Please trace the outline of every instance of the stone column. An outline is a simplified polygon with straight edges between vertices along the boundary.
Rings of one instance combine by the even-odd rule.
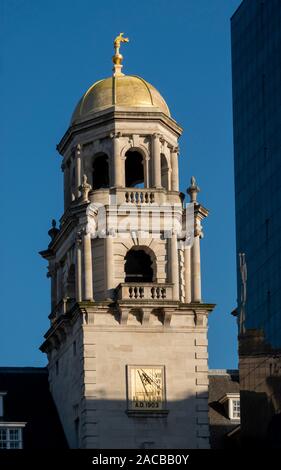
[[[71,196],[70,177],[70,171],[69,162],[65,163],[63,163],[61,167],[64,174],[64,209],[66,210],[71,201]]]
[[[179,265],[177,239],[177,235],[176,231],[173,231],[173,232],[170,239],[169,238],[170,246],[170,251],[170,280],[173,285],[173,300],[178,300],[179,298]]]
[[[112,132],[111,136],[113,145],[113,153],[114,175],[114,186],[118,188],[123,187],[125,187],[125,175],[124,160],[125,159],[121,158],[120,151],[120,140],[121,134],[119,133],[113,134]]]
[[[191,301],[191,250],[190,246],[185,246],[184,252],[184,256],[185,276],[185,303],[190,303]]]
[[[75,269],[76,277],[76,301],[81,303],[82,299],[82,241],[81,234],[79,233],[77,234],[76,243],[76,271]]]
[[[152,146],[153,161],[154,179],[153,177],[154,183],[154,187],[159,188],[161,188],[161,171],[160,150],[160,136],[159,134],[155,134],[153,135]]]
[[[57,303],[57,284],[56,271],[55,266],[51,266],[53,265],[49,266],[48,271],[47,277],[50,278],[51,282],[51,309],[52,311],[55,307]]]
[[[192,274],[192,301],[197,302],[201,302],[201,274],[200,251],[200,236],[199,234],[195,232],[194,241],[191,252]]]
[[[171,166],[172,170],[171,181],[171,190],[174,191],[179,191],[179,185],[178,166],[178,147],[173,147],[171,150]]]
[[[56,299],[57,303],[59,303],[62,297],[62,268],[60,264],[61,263],[57,263],[56,268],[57,275],[56,276]]]
[[[79,143],[76,147],[75,155],[76,157],[76,170],[75,174],[76,178],[76,196],[78,199],[80,195],[80,191],[79,188],[81,184],[82,180],[81,179],[81,171],[82,173],[81,164],[81,146]]]
[[[83,300],[88,300],[92,301],[93,299],[93,289],[92,266],[92,257],[91,238],[90,233],[85,232],[83,236],[83,244],[84,276]]]
[[[143,159],[144,171],[144,187],[146,188],[150,188],[150,180],[149,163],[149,157],[145,156]]]
[[[202,218],[206,217],[208,215],[208,211],[201,206],[201,205],[197,203],[197,196],[200,191],[200,189],[197,184],[194,175],[191,178],[191,183],[189,188],[187,188],[187,193],[189,194],[191,202],[194,206],[194,238],[193,245],[191,249],[191,265],[192,287],[192,302],[201,302],[201,272],[200,249],[200,239],[203,235],[201,223]]]
[[[113,251],[113,238],[111,234],[112,233],[108,233],[105,239],[105,267],[104,265],[105,273],[105,281],[106,286],[105,293],[105,298],[111,299],[111,291],[114,287],[114,272]]]

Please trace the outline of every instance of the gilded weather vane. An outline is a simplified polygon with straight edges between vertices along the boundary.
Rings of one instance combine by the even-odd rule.
[[[122,32],[115,38],[114,43],[114,45],[115,53],[112,59],[114,64],[113,71],[113,75],[115,76],[119,75],[123,75],[121,71],[122,67],[122,63],[123,57],[121,53],[120,54],[120,49],[121,43],[127,43],[129,42],[129,38],[127,38],[123,37],[124,33]]]

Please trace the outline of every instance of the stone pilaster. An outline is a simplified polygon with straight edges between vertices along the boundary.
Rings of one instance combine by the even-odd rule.
[[[178,147],[172,147],[171,150],[171,165],[172,169],[171,180],[171,187],[172,191],[179,191],[179,185],[178,166]]]
[[[48,269],[47,277],[50,278],[51,282],[51,310],[53,310],[57,303],[57,280],[56,275],[57,277],[56,269],[54,265],[50,265]]]
[[[60,263],[57,263],[56,266],[56,273],[57,271],[56,279],[57,283],[56,294],[56,298],[58,304],[62,298],[63,293],[62,290],[62,267]]]
[[[88,300],[92,301],[93,299],[93,288],[92,265],[92,255],[91,238],[90,234],[85,231],[83,235],[83,245],[84,277],[83,300]]]
[[[76,163],[76,170],[75,174],[76,178],[76,196],[78,199],[80,195],[80,191],[79,188],[82,182],[81,177],[82,173],[81,162],[81,151],[82,149],[80,144],[79,143],[76,147],[75,151]]]
[[[71,202],[70,185],[70,165],[69,161],[67,162],[62,164],[61,168],[64,174],[64,208],[66,209],[70,203]]]
[[[185,246],[184,253],[184,259],[185,287],[185,303],[190,303],[191,301],[191,250],[190,246]]]
[[[152,138],[152,144],[153,162],[153,166],[154,174],[153,172],[154,187],[159,188],[161,188],[161,171],[160,150],[160,146],[161,148],[160,139],[160,135],[158,134],[154,134]]]
[[[178,300],[179,298],[179,269],[178,250],[177,233],[173,229],[173,231],[170,238],[169,237],[170,250],[169,248],[170,256],[170,280],[173,285],[173,300]]]
[[[77,235],[76,240],[76,268],[75,272],[76,276],[76,301],[81,303],[82,299],[82,237],[80,231]]]
[[[125,176],[124,159],[121,157],[120,152],[120,141],[121,133],[115,133],[117,134],[112,133],[110,136],[112,140],[113,151],[114,177],[114,186],[118,188],[123,187],[125,187]]]
[[[113,252],[113,238],[111,233],[108,233],[105,239],[105,266],[104,266],[106,277],[106,287],[105,298],[111,299],[110,298],[112,297],[111,292],[114,287],[114,273]]]
[[[201,272],[200,249],[200,236],[195,231],[194,241],[191,252],[192,272],[192,301],[197,302],[201,302]]]

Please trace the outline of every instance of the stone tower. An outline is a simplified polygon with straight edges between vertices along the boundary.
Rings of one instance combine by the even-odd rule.
[[[205,448],[209,447],[208,408],[207,318],[214,305],[202,303],[200,272],[200,240],[202,236],[201,221],[209,212],[197,202],[198,185],[193,177],[188,192],[191,202],[186,209],[183,203],[183,196],[179,191],[178,164],[178,142],[182,129],[171,116],[167,104],[157,90],[141,77],[123,75],[120,43],[127,41],[121,34],[116,38],[113,75],[92,85],[83,96],[75,109],[69,128],[58,145],[58,150],[63,159],[62,168],[64,175],[64,211],[58,229],[54,220],[49,233],[52,242],[41,254],[48,262],[48,275],[51,280],[51,301],[50,326],[41,349],[48,357],[50,387],[70,448]]]

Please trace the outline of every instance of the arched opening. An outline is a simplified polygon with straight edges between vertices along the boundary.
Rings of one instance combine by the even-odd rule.
[[[169,168],[166,156],[163,154],[161,154],[161,186],[167,190],[169,189]]]
[[[76,288],[75,283],[76,279],[75,274],[75,266],[72,264],[69,269],[67,277],[66,288],[66,296],[70,299],[75,299],[76,297]]]
[[[147,254],[144,250],[140,249],[132,249],[128,251],[128,252],[125,258],[125,282],[129,283],[132,282],[153,282],[153,262],[149,254]]]
[[[144,188],[144,172],[143,157],[141,153],[137,151],[133,150],[128,150],[125,155],[126,158],[125,163],[125,183],[126,187],[133,187]]]
[[[108,158],[106,154],[101,154],[96,156],[93,163],[92,172],[92,189],[95,190],[102,188],[108,188],[109,186],[109,169]]]

